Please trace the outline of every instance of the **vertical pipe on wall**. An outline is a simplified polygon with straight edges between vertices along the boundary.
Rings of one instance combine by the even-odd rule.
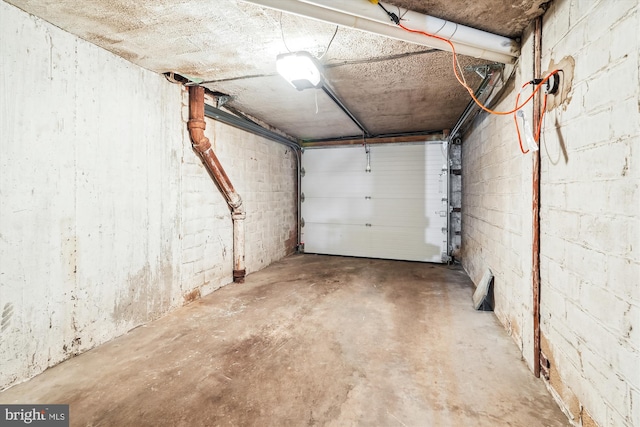
[[[540,265],[540,182],[541,175],[540,162],[540,149],[532,152],[533,158],[532,219],[533,223],[532,248],[532,283],[533,305],[533,361],[534,375],[539,378],[540,374]],[[542,33],[542,15],[535,19],[533,39],[534,47],[533,75],[537,79],[541,77]],[[533,129],[537,129],[541,113],[540,97],[538,92],[534,98],[533,107]]]
[[[300,253],[304,251],[304,246],[302,240],[302,214],[301,210],[302,206],[302,162],[302,153],[303,151],[301,147],[298,147],[294,152],[296,157],[297,167],[296,174],[297,172],[297,190],[296,188],[297,196],[297,235],[296,252]]]
[[[232,212],[233,230],[233,250],[234,252],[233,281],[237,283],[243,283],[246,273],[244,256],[245,252],[245,241],[244,222],[246,215],[244,209],[238,209]]]
[[[246,274],[245,261],[245,255],[244,220],[246,216],[241,198],[234,188],[230,180],[216,155],[212,149],[209,139],[204,134],[206,124],[204,118],[204,87],[189,86],[189,116],[188,127],[193,147],[199,154],[203,162],[210,173],[227,202],[231,210],[233,225],[233,238],[234,242],[233,253],[234,262],[233,269],[233,281],[237,283],[243,283]]]

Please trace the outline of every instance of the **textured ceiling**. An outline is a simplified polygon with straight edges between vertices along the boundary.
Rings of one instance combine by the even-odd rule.
[[[518,38],[522,32],[535,17],[540,16],[544,11],[539,7],[550,0],[486,0],[470,1],[442,0],[394,0],[389,2],[400,7],[454,22],[481,30],[512,38]]]
[[[322,90],[296,91],[275,73],[275,56],[288,51],[305,50],[321,58],[326,78],[342,101],[373,135],[443,130],[452,128],[469,101],[467,91],[458,84],[452,73],[450,53],[432,50],[425,47],[341,27],[327,51],[336,26],[264,8],[237,0],[204,1],[200,0],[85,0],[80,7],[74,0],[7,0],[12,4],[86,40],[113,52],[138,65],[159,73],[172,72],[203,81],[205,88],[231,96],[230,107],[253,116],[299,139],[335,138],[358,135],[360,131]],[[391,4],[510,37],[517,37],[534,17],[540,13],[539,0],[480,0],[465,3],[446,0],[394,0]],[[482,65],[488,61],[460,56],[461,65]],[[469,84],[475,88],[481,81],[476,73],[469,71],[465,75]]]

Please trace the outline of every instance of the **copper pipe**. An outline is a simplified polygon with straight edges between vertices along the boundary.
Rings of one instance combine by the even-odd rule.
[[[538,379],[540,376],[540,303],[540,180],[541,176],[540,161],[540,149],[532,153],[533,157],[532,219],[533,221],[532,227],[533,231],[532,240],[532,282],[533,304],[533,350],[534,354],[533,361],[534,374]],[[533,39],[534,49],[533,74],[536,79],[540,78],[541,74],[542,36],[542,15],[535,19]],[[537,129],[541,114],[540,96],[538,92],[533,99],[533,129]]]
[[[245,247],[244,230],[244,220],[246,216],[241,198],[234,188],[229,178],[212,148],[209,139],[203,134],[206,127],[204,116],[204,87],[189,86],[189,116],[188,127],[193,147],[199,154],[202,160],[227,202],[231,210],[233,225],[233,248],[234,256],[233,281],[237,283],[243,283],[246,273],[244,251]]]

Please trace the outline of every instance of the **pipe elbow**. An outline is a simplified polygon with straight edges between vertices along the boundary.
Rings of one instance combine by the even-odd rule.
[[[245,214],[245,210],[244,208],[242,199],[238,193],[234,192],[229,195],[228,201],[228,205],[231,207],[233,215],[242,216],[244,217],[240,219],[244,219]]]
[[[204,134],[204,132],[206,125],[205,121],[200,119],[190,119],[187,124],[188,129],[190,134],[191,141],[194,148],[201,153],[203,153],[208,150],[211,146],[210,141]]]

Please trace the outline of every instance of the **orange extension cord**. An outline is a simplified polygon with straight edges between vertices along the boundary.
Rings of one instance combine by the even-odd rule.
[[[450,46],[453,53],[453,68],[455,76],[458,81],[468,92],[476,104],[483,110],[491,114],[498,115],[506,115],[513,114],[514,116],[521,152],[526,153],[530,150],[524,151],[522,144],[520,133],[515,113],[531,101],[535,95],[548,80],[552,76],[558,73],[560,69],[555,69],[537,84],[530,96],[520,105],[518,105],[520,93],[517,94],[515,108],[509,111],[495,111],[488,108],[477,99],[472,88],[469,87],[462,79],[458,71],[458,64],[455,46],[451,41],[445,38],[419,30],[411,29],[398,22],[399,27],[408,32],[420,34],[432,38],[440,40],[446,43]],[[542,121],[546,108],[547,100],[547,94],[545,94],[543,107],[537,130],[537,134],[535,138],[536,143],[539,139]],[[521,87],[524,88],[533,82],[527,82]]]

